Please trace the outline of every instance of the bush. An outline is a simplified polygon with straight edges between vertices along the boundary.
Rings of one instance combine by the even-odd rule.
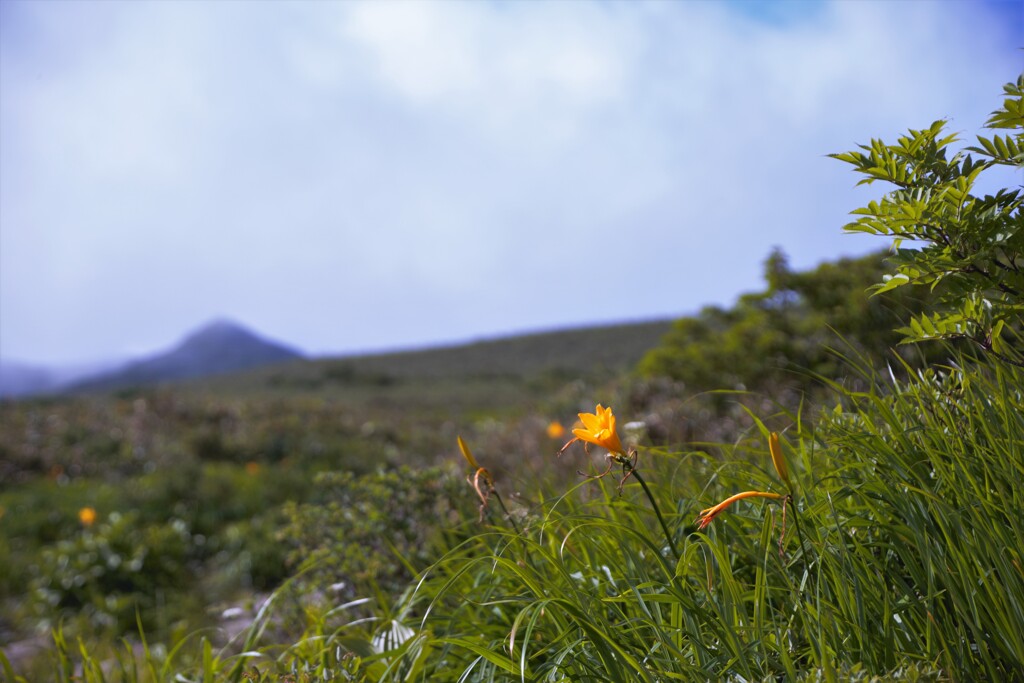
[[[288,523],[280,538],[289,546],[288,559],[292,567],[312,567],[302,578],[305,584],[322,590],[331,585],[345,584],[345,594],[362,596],[377,588],[385,592],[397,592],[432,560],[441,542],[449,543],[467,531],[459,526],[467,520],[477,521],[473,490],[463,480],[440,468],[401,468],[364,475],[342,472],[321,473],[315,480],[315,491],[310,503],[286,505]]]
[[[32,592],[41,616],[54,621],[66,612],[79,612],[95,626],[108,628],[117,633],[135,628],[137,611],[146,626],[154,627],[161,602],[179,593],[195,579],[188,564],[194,539],[185,521],[176,520],[156,525],[140,525],[136,515],[113,513],[105,520],[43,550],[36,578],[32,582]]]

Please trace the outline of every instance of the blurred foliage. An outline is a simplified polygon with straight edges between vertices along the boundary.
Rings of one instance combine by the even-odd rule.
[[[778,398],[788,392],[802,392],[814,385],[815,377],[835,379],[849,375],[849,367],[842,356],[863,356],[879,367],[892,360],[890,352],[901,338],[894,330],[901,321],[926,309],[934,297],[927,291],[902,290],[870,298],[866,292],[886,271],[884,254],[872,254],[858,258],[844,258],[802,273],[792,271],[783,252],[777,248],[765,262],[766,291],[743,296],[732,309],[709,307],[696,316],[678,320],[659,347],[648,353],[639,364],[640,373],[647,377],[666,377],[682,383],[688,393],[726,389],[751,390]],[[906,352],[905,360],[914,360],[921,354]]]
[[[187,524],[181,518],[162,524],[141,525],[135,515],[113,513],[105,520],[43,550],[31,587],[41,613],[47,617],[69,611],[82,614],[96,627],[108,627],[116,634],[134,628],[137,610],[145,626],[152,629],[156,624],[151,620],[157,613],[158,601],[173,598],[174,592],[183,590],[194,577],[189,565],[195,544]]]
[[[438,548],[450,546],[457,535],[470,536],[465,522],[477,523],[477,513],[474,495],[467,482],[447,468],[415,468],[404,466],[397,469],[359,475],[349,472],[324,472],[315,478],[313,494],[308,503],[287,505],[286,510],[288,521],[279,536],[289,549],[288,560],[293,568],[304,568],[300,579],[307,585],[316,587],[335,586],[335,592],[351,597],[371,594],[377,590],[396,594],[437,556]]]
[[[661,322],[611,328],[532,335],[521,339],[483,342],[466,347],[474,361],[460,364],[456,349],[304,363],[164,387],[0,402],[0,588],[0,641],[28,640],[40,627],[63,622],[69,635],[134,632],[134,606],[141,608],[149,636],[164,640],[179,631],[219,622],[217,606],[249,601],[281,584],[301,561],[300,543],[317,557],[344,540],[322,525],[299,530],[294,543],[281,533],[300,515],[316,516],[310,500],[337,507],[347,500],[332,477],[353,477],[354,500],[368,511],[344,527],[367,544],[346,549],[341,562],[326,564],[322,576],[365,586],[378,580],[391,586],[409,571],[396,564],[390,538],[420,565],[439,531],[433,496],[448,497],[457,517],[477,524],[476,495],[461,476],[448,475],[443,487],[430,480],[436,464],[452,467],[456,429],[499,455],[487,462],[497,477],[515,470],[518,486],[554,473],[566,480],[576,477],[572,466],[549,467],[560,444],[545,433],[551,420],[573,416],[597,386],[630,367],[669,325]],[[147,579],[128,570],[147,538],[170,571],[156,571]],[[185,532],[176,551],[157,531],[181,527]],[[402,520],[395,492],[404,491],[416,515]],[[601,358],[600,369],[576,375],[573,369],[588,358]],[[85,506],[96,510],[97,523],[86,529],[78,516]],[[536,454],[528,464],[516,451],[524,444]],[[345,472],[314,483],[319,472]]]

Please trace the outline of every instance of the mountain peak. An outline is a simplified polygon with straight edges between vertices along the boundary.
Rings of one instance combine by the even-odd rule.
[[[178,347],[179,349],[192,346],[214,344],[245,343],[254,341],[263,342],[260,337],[244,326],[228,319],[220,318],[213,320],[190,333],[184,338]]]
[[[215,319],[190,333],[176,346],[165,352],[129,364],[118,370],[88,379],[77,384],[73,389],[90,390],[103,390],[196,378],[228,373],[303,358],[302,354],[295,349],[261,337],[241,324],[225,319]]]

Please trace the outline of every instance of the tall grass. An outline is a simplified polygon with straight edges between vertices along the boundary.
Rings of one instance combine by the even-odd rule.
[[[599,487],[602,496],[585,502],[573,492],[538,505],[523,535],[499,527],[452,551],[429,571],[408,598],[408,613],[421,615],[410,627],[437,656],[420,669],[429,680],[566,680],[841,679],[878,674],[904,680],[1023,680],[1024,672],[1024,578],[1020,555],[1024,546],[1024,496],[1017,485],[1024,474],[1024,377],[1018,368],[996,365],[965,372],[956,367],[921,372],[902,382],[872,377],[872,391],[850,394],[811,431],[794,432],[788,453],[797,488],[786,509],[763,501],[737,504],[700,533],[691,523],[700,507],[737,491],[780,489],[769,473],[767,449],[753,447],[760,433],[711,455],[699,452],[647,459],[644,471],[678,541],[678,561],[637,484],[627,482],[621,493],[609,479],[581,482],[580,487]]]
[[[141,663],[124,652],[106,656],[57,640],[53,667],[58,680],[113,681],[365,680],[412,681],[491,681],[853,680],[1024,681],[1024,492],[1024,370],[999,364],[909,372],[903,381],[864,372],[868,392],[837,391],[837,406],[809,425],[805,415],[769,415],[738,441],[687,452],[642,451],[637,465],[648,490],[635,477],[589,479],[536,501],[514,524],[493,506],[475,536],[451,535],[455,544],[401,595],[377,595],[357,608],[308,609],[306,634],[283,644],[272,644],[273,605],[267,607],[244,641],[217,652],[201,633],[167,653],[145,650]],[[754,499],[737,502],[700,532],[694,521],[700,510],[741,490],[792,493],[780,501]],[[783,424],[783,450],[793,482],[789,492],[772,470],[765,424]],[[0,657],[10,681],[21,680]]]
[[[864,661],[895,665],[903,654],[928,662],[961,679],[1019,680],[1024,670],[1024,579],[1020,558],[1024,547],[1024,496],[1019,487],[1024,471],[1024,377],[1018,367],[995,365],[982,372],[965,372],[957,368],[923,371],[910,381],[897,384],[891,397],[872,393],[854,397],[861,404],[853,419],[827,422],[823,436],[840,457],[855,464],[839,478],[847,500],[837,504],[835,531],[846,520],[845,540],[830,543],[843,553],[822,566],[832,575],[826,584],[839,587],[844,576],[862,582],[857,600],[834,598],[841,616],[855,625],[854,633],[865,634],[857,649]]]

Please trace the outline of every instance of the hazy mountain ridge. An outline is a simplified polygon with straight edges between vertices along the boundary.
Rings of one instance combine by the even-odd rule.
[[[655,346],[672,325],[670,319],[534,332],[430,348],[348,356],[323,357],[276,370],[276,364],[306,357],[281,343],[268,341],[233,323],[219,320],[189,335],[171,351],[84,375],[80,373],[64,382],[55,381],[47,368],[5,363],[0,371],[0,399],[46,394],[98,392],[181,380],[225,377],[217,383],[241,381],[260,384],[272,377],[275,382],[300,383],[327,375],[334,378],[361,377],[427,378],[534,374],[553,371],[572,372],[628,370],[649,350]],[[14,370],[8,383],[7,367]]]
[[[45,393],[55,390],[59,387],[59,383],[52,370],[43,367],[13,362],[4,362],[0,367],[0,398],[25,396],[35,394]]]
[[[190,334],[170,351],[129,363],[117,370],[75,382],[65,389],[70,392],[93,392],[193,379],[229,373],[304,358],[303,354],[291,347],[261,337],[243,326],[224,320],[217,320]]]
[[[63,366],[46,366],[15,361],[0,361],[0,399],[25,397],[60,393],[68,386],[78,381],[110,372],[123,367],[127,362],[108,360],[81,365]]]
[[[91,372],[65,373],[43,367],[5,362],[0,370],[0,397],[12,398],[35,395],[103,391],[213,376],[304,358],[298,350],[278,342],[269,340],[236,323],[225,320],[216,320],[191,333],[169,350],[140,359],[121,363]]]

